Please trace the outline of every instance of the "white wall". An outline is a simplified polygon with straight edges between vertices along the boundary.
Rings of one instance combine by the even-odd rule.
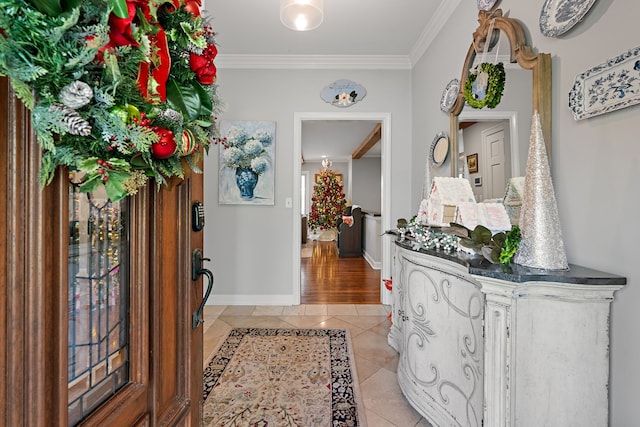
[[[381,158],[377,157],[369,158],[364,157],[352,161],[352,202],[362,207],[362,212],[381,213]],[[392,224],[396,221],[391,221]]]
[[[617,274],[627,278],[627,286],[617,294],[612,306],[611,333],[610,425],[617,427],[637,425],[638,415],[637,407],[640,394],[640,344],[638,329],[640,322],[640,270],[637,259],[637,244],[640,240],[640,230],[636,220],[640,206],[640,196],[635,180],[640,157],[639,127],[640,105],[584,120],[575,121],[568,107],[568,95],[577,74],[640,45],[640,33],[637,29],[640,15],[640,3],[636,0],[602,0],[596,3],[584,20],[568,33],[557,38],[545,38],[539,31],[539,19],[542,2],[505,0],[499,5],[524,24],[533,48],[552,54],[553,111],[552,116],[552,172],[568,262]],[[446,84],[454,77],[459,78],[472,33],[477,26],[476,10],[464,1],[413,70],[412,91],[421,95],[413,98],[412,108],[413,120],[412,200],[414,212],[420,202],[427,145],[424,137],[449,128],[449,117],[439,110],[439,101]],[[448,175],[448,164],[437,171]]]
[[[292,198],[293,178],[293,152],[294,112],[346,113],[363,112],[391,113],[391,218],[407,217],[411,210],[411,174],[405,160],[411,157],[410,70],[332,70],[226,69],[217,70],[220,93],[227,109],[220,119],[237,120],[276,120],[275,206],[218,205],[218,147],[213,146],[205,161],[205,206],[206,210],[205,255],[213,259],[210,265],[216,276],[214,292],[209,304],[291,304],[293,300],[292,290],[293,254],[293,214],[299,215],[298,209],[285,208],[285,198]],[[367,95],[363,100],[347,109],[340,109],[324,102],[319,95],[322,88],[334,81],[345,77],[367,88]]]

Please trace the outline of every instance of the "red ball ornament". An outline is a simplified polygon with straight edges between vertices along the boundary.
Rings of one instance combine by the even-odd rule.
[[[200,14],[201,0],[187,0],[185,3],[185,10],[191,13],[195,16],[200,16]]]
[[[158,142],[152,144],[150,148],[152,156],[157,159],[167,159],[173,155],[177,147],[173,132],[167,129],[163,128],[158,128],[154,131],[159,135],[160,138]]]

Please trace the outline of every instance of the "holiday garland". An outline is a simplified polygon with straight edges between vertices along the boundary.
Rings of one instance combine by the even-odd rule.
[[[503,63],[494,64],[486,63],[481,63],[470,71],[465,82],[464,91],[464,96],[467,103],[474,108],[480,109],[486,106],[489,108],[495,108],[500,102],[504,90],[506,75]]]
[[[210,140],[218,135],[214,119],[220,108],[215,81],[216,68],[213,62],[217,52],[212,27],[204,25],[200,12],[201,0],[0,0],[0,75],[8,76],[15,93],[31,111],[32,124],[43,153],[39,178],[43,185],[49,185],[59,165],[84,176],[80,191],[91,192],[103,184],[109,199],[116,201],[134,193],[151,178],[159,185],[168,185],[187,177],[190,171],[200,172],[197,163],[208,149]]]

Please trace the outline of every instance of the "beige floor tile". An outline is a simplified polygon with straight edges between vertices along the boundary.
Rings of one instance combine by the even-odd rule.
[[[352,304],[330,304],[332,305],[327,305],[327,309],[328,315],[334,316],[339,315],[358,315],[356,305]]]
[[[414,426],[419,422],[421,418],[420,414],[411,407],[404,397],[398,385],[397,378],[395,374],[383,368],[361,383],[360,387],[367,413],[372,412],[389,422],[395,426]]]
[[[213,317],[217,317],[228,307],[225,305],[205,305],[203,311],[204,315],[206,316]]]
[[[367,427],[399,427],[393,424],[371,411],[365,411],[366,415]]]
[[[305,305],[297,305],[295,306],[287,306],[283,307],[283,310],[282,315],[287,316],[300,316],[305,314]]]
[[[352,339],[356,336],[365,331],[350,323],[341,320],[335,317],[328,317],[327,315],[327,319],[322,322],[318,327],[324,328],[339,329],[345,329],[349,331]]]
[[[284,307],[282,306],[256,306],[256,307],[252,314],[254,316],[278,316],[282,315]]]
[[[327,305],[321,304],[312,304],[308,305],[305,305],[305,315],[317,316],[318,315],[326,315],[328,314],[327,309]]]
[[[424,418],[420,418],[422,419],[417,423],[415,427],[435,427],[425,419]]]
[[[256,306],[227,306],[224,310],[220,315],[229,316],[248,316],[252,315],[253,311],[255,310]]]
[[[225,339],[232,328],[229,324],[217,318],[205,331],[203,335],[203,352],[204,364],[208,361],[212,353],[216,350],[223,339]]]
[[[328,316],[322,316],[280,316],[279,318],[297,328],[323,328],[327,327],[321,323],[331,318]]]
[[[289,328],[292,326],[278,317],[274,316],[254,316],[250,315],[246,316],[230,316],[222,315],[219,319],[226,322],[234,328],[249,328],[253,327],[260,328]]]
[[[359,382],[360,384],[366,380],[382,368],[377,364],[361,357],[360,358],[356,352],[355,356],[356,366]]]
[[[355,306],[357,311],[357,314],[361,316],[374,316],[378,315],[383,316],[388,313],[384,306],[380,304],[360,304]]]
[[[352,324],[362,329],[369,329],[377,326],[382,323],[387,322],[386,316],[341,316],[335,316],[339,319]]]
[[[368,329],[369,330],[373,332],[377,333],[381,335],[388,336],[390,330],[391,324],[392,326],[391,321],[387,320],[387,321],[382,322]]]
[[[398,355],[393,348],[388,345],[386,341],[386,337],[380,335],[369,331],[366,331],[352,339],[355,354],[362,358],[364,358],[383,367],[387,365],[399,356]]]

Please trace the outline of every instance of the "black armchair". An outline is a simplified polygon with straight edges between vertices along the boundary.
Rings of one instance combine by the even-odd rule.
[[[363,214],[360,207],[356,207],[351,210],[351,214],[353,221],[351,225],[344,222],[341,215],[337,220],[337,229],[338,233],[337,242],[339,253],[339,257],[360,257],[362,254],[362,228]]]

